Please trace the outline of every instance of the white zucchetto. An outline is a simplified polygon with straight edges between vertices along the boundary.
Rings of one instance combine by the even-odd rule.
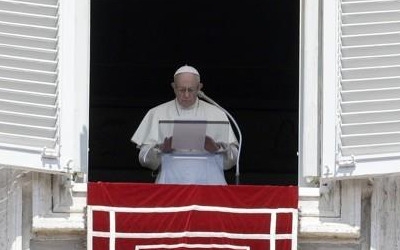
[[[186,65],[181,67],[175,72],[174,76],[175,76],[182,73],[191,73],[196,75],[200,77],[200,75],[198,71],[193,67],[191,66]]]

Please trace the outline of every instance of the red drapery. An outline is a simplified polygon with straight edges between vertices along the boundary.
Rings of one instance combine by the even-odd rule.
[[[88,190],[89,219],[88,232],[88,242],[95,250],[110,249],[253,249],[293,249],[297,234],[297,218],[298,188],[293,186],[252,186],[246,185],[238,186],[178,185],[156,184],[117,183],[100,183],[89,183]]]

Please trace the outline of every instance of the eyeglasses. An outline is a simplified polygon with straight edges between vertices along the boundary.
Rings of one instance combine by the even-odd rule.
[[[175,88],[176,91],[181,95],[187,94],[185,93],[187,92],[189,94],[195,94],[198,90],[198,88]]]

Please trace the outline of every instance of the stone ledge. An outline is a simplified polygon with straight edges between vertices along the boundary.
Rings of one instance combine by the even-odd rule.
[[[32,223],[32,229],[33,233],[42,234],[49,234],[47,233],[56,234],[62,234],[66,233],[71,234],[77,234],[86,233],[86,219],[83,213],[80,214],[54,213],[44,216],[37,216],[33,218]]]
[[[350,224],[341,223],[339,219],[335,219],[333,218],[329,220],[323,221],[317,217],[300,217],[299,230],[299,238],[321,238],[350,239],[359,239],[361,235],[361,232],[359,227],[348,225]]]

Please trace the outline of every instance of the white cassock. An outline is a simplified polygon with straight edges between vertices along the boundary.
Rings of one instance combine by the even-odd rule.
[[[164,139],[160,134],[159,121],[188,120],[223,121],[228,123],[228,119],[223,111],[213,105],[198,99],[192,107],[188,108],[182,108],[175,99],[174,100],[164,103],[149,110],[131,139],[140,149],[139,156],[139,160],[142,166],[147,167],[153,170],[157,170],[161,166],[155,183],[187,184],[205,184],[226,185],[226,181],[224,177],[224,170],[232,168],[236,163],[237,155],[238,151],[237,147],[238,143],[231,126],[227,126],[228,131],[226,138],[222,141],[216,140],[217,143],[222,143],[223,147],[217,153],[198,155],[173,153],[169,154],[161,153],[156,146],[162,143]],[[211,127],[207,129],[215,130],[219,127]],[[211,134],[218,134],[218,131],[211,131]]]

